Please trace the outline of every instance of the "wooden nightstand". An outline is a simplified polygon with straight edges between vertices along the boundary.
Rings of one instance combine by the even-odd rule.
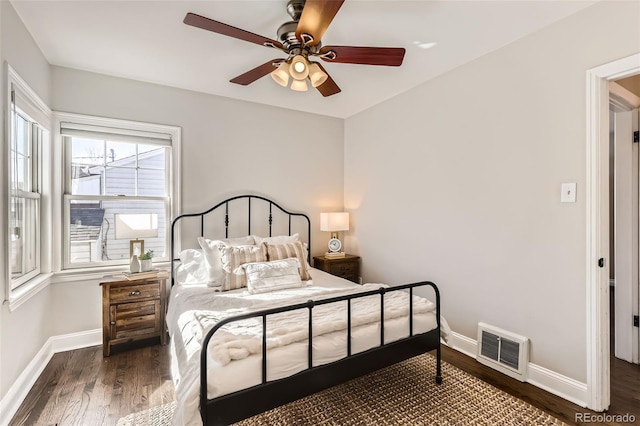
[[[360,272],[360,257],[352,255],[346,254],[345,257],[333,258],[328,258],[324,256],[314,256],[314,267],[329,273],[354,282],[359,284]]]
[[[151,278],[131,280],[121,277],[110,277],[103,280],[100,284],[103,290],[103,356],[108,357],[114,345],[160,336],[161,344],[166,344],[165,306],[166,300],[166,274]]]

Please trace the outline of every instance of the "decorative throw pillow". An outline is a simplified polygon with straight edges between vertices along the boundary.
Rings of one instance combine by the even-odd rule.
[[[225,246],[220,248],[222,268],[224,272],[224,280],[221,291],[225,291],[245,287],[247,283],[245,270],[241,265],[253,262],[265,262],[267,259],[267,254],[265,244],[258,246],[241,246],[237,247]]]
[[[306,255],[306,251],[302,242],[298,241],[289,243],[271,245],[273,244],[266,244],[269,261],[291,258],[297,258],[300,266],[299,271],[301,279],[305,281],[312,279],[307,268]]]
[[[198,237],[198,242],[202,248],[205,256],[205,264],[208,274],[208,278],[209,286],[215,287],[220,286],[224,283],[225,275],[222,267],[220,247],[253,245],[255,242],[252,236],[248,236],[244,237],[219,240],[210,240],[202,237]]]
[[[247,285],[248,291],[252,294],[261,293],[304,286],[299,274],[299,261],[295,258],[265,262],[246,263],[242,266],[246,273]]]

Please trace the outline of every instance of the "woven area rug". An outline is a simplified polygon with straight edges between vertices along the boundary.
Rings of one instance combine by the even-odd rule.
[[[440,386],[435,383],[435,359],[431,354],[425,354],[301,399],[239,422],[237,426],[280,425],[480,425],[566,425],[561,421],[521,400],[510,395],[478,379],[455,367],[443,362],[443,382]],[[163,426],[171,424],[171,415],[176,402],[129,415],[119,420],[118,426]]]

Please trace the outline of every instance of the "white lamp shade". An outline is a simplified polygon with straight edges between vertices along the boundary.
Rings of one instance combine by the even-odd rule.
[[[311,63],[309,70],[309,77],[313,87],[317,87],[324,83],[327,80],[328,76],[320,67],[317,63]]]
[[[332,232],[345,231],[349,230],[349,212],[333,212],[331,213],[320,213],[320,230]]]
[[[297,91],[305,91],[309,90],[307,85],[306,80],[296,80],[294,79],[291,84],[291,89]]]
[[[297,80],[304,80],[309,74],[309,68],[307,64],[307,60],[301,55],[296,55],[292,60],[290,65],[289,72],[292,77]]]
[[[130,239],[153,238],[158,236],[158,215],[153,213],[139,213],[135,214],[115,214],[115,239]]]
[[[275,81],[280,85],[284,87],[288,86],[289,76],[289,64],[283,61],[280,66],[270,74],[274,81]]]

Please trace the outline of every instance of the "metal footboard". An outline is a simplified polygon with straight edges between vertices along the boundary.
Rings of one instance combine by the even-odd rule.
[[[203,341],[200,362],[200,407],[203,424],[228,424],[284,404],[351,379],[431,350],[436,350],[436,383],[442,383],[440,333],[441,324],[440,311],[440,292],[433,282],[424,281],[392,287],[382,287],[376,290],[324,299],[253,312],[224,319],[215,325],[206,335]],[[218,330],[229,323],[258,317],[262,317],[262,374],[261,384],[209,400],[207,396],[207,349],[211,339]],[[300,309],[308,309],[308,361],[307,369],[285,378],[267,382],[267,316]],[[313,308],[319,305],[347,301],[347,356],[331,363],[313,367]],[[380,327],[380,346],[352,355],[351,340],[351,300],[372,295],[380,295],[381,306]],[[384,342],[384,297],[387,292],[409,290],[409,336],[386,344]],[[414,287],[431,286],[435,294],[437,328],[428,332],[414,334],[413,319],[413,297]]]

